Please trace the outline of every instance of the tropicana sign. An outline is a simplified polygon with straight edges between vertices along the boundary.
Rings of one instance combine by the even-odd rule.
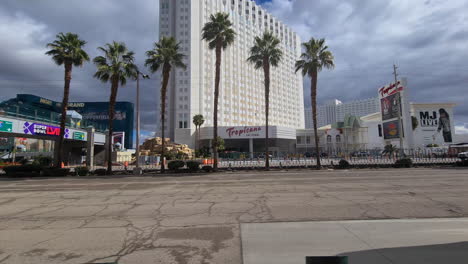
[[[226,132],[229,138],[236,137],[251,137],[260,136],[259,133],[262,132],[262,127],[230,127],[226,129]]]

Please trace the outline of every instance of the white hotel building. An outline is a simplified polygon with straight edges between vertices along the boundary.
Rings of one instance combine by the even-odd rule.
[[[201,37],[203,25],[209,21],[210,15],[219,12],[229,13],[236,34],[235,43],[223,52],[219,101],[218,124],[222,129],[229,127],[257,127],[265,125],[263,70],[254,70],[254,67],[246,62],[255,36],[259,36],[265,31],[272,31],[281,41],[281,47],[284,53],[283,60],[277,68],[273,68],[271,73],[270,112],[270,123],[274,131],[293,130],[304,127],[303,79],[299,71],[296,75],[294,65],[301,52],[301,40],[293,30],[274,17],[252,0],[160,0],[160,36],[174,36],[181,44],[182,52],[186,54],[187,70],[176,69],[172,72],[168,90],[167,109],[166,135],[176,142],[187,144],[193,147],[195,141],[192,117],[197,114],[202,114],[206,119],[202,133],[202,139],[208,139],[213,123],[213,105],[215,65],[215,54]],[[295,135],[285,137],[295,140]]]
[[[375,98],[371,98],[344,103],[336,99],[328,101],[323,105],[317,106],[317,121],[318,127],[321,127],[339,122],[343,122],[347,114],[359,117],[361,117],[381,111],[378,98],[376,96]],[[305,111],[305,128],[313,128],[312,115],[312,109],[308,107]]]

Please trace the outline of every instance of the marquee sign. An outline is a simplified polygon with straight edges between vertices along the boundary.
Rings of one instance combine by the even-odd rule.
[[[400,134],[399,128],[398,121],[395,120],[395,121],[384,122],[383,125],[384,139],[395,139],[399,138]]]
[[[57,127],[44,124],[34,123],[25,122],[23,126],[24,134],[37,135],[60,136],[60,127]],[[70,130],[66,128],[64,137],[69,139],[70,135]]]
[[[388,96],[390,96],[397,93],[401,91],[403,91],[404,87],[399,84],[401,84],[400,80],[398,83],[397,81],[397,85],[393,84],[391,84],[388,86],[383,87],[379,89],[379,94],[380,98],[384,98]]]
[[[401,109],[401,104],[399,104],[399,101],[401,101],[399,94],[400,93],[396,93],[381,99],[381,106],[382,120],[387,120],[395,118],[399,117],[398,116],[398,105],[400,105],[400,111]]]

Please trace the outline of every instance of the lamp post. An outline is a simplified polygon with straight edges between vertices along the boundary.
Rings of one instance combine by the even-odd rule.
[[[140,88],[139,86],[140,76],[144,79],[149,79],[149,75],[143,74],[139,71],[137,71],[136,82],[136,151],[135,155],[136,159],[136,166],[133,172],[136,175],[141,175],[142,173],[139,162],[140,152]]]

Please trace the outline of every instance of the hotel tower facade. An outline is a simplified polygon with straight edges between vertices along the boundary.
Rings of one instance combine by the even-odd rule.
[[[266,31],[272,32],[280,39],[283,52],[283,59],[279,66],[271,70],[270,105],[270,125],[294,129],[304,128],[303,79],[300,73],[295,73],[295,62],[301,53],[301,41],[298,35],[289,27],[274,17],[252,0],[160,0],[160,17],[159,32],[160,36],[174,36],[181,46],[181,52],[187,55],[185,62],[188,66],[186,70],[176,69],[172,72],[168,90],[167,105],[166,135],[176,142],[194,146],[194,134],[195,128],[192,122],[192,117],[197,114],[202,114],[206,120],[203,127],[213,127],[213,119],[215,60],[215,53],[201,37],[203,25],[209,21],[210,15],[220,12],[228,13],[236,34],[235,42],[223,52],[222,60],[218,118],[218,127],[244,127],[265,126],[263,71],[254,69],[246,60],[255,37],[261,35]]]

